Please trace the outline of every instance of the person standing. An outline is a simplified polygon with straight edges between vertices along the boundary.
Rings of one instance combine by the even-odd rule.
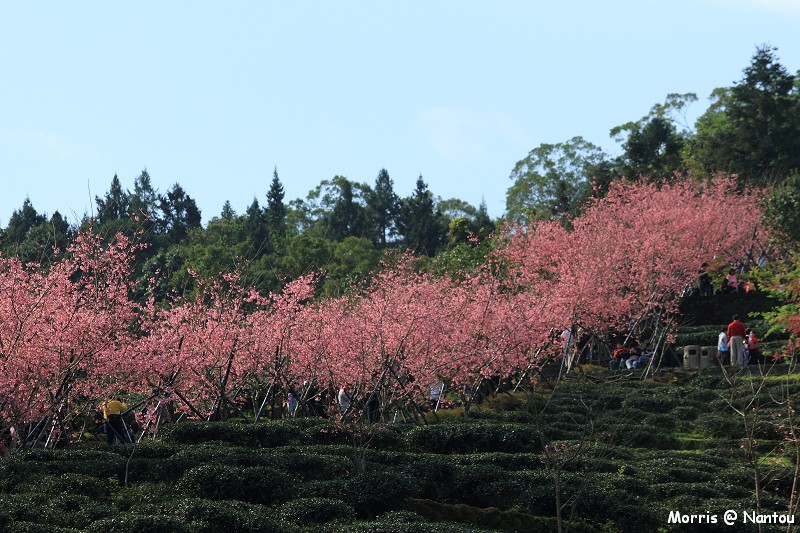
[[[574,337],[571,328],[569,329],[564,329],[560,336],[563,342],[563,355],[567,371],[570,371],[572,366],[573,344]]]
[[[348,393],[347,386],[343,385],[340,389],[338,393],[337,398],[341,413],[344,416],[350,408],[351,399]]]
[[[106,401],[103,405],[103,417],[107,444],[114,444],[116,438],[123,443],[131,443],[131,439],[126,427],[122,418],[122,413],[128,408],[127,404],[120,400],[119,397],[115,396]]]
[[[763,365],[765,362],[764,358],[760,352],[759,345],[759,340],[756,334],[753,330],[749,330],[748,333],[746,342],[748,347],[749,359],[748,364]]]
[[[722,366],[730,364],[730,346],[729,339],[727,335],[727,329],[724,325],[719,333],[718,340],[718,360]]]
[[[287,396],[287,400],[286,404],[288,412],[290,418],[295,418],[298,405],[298,401],[297,394],[293,387],[294,386],[290,386]]]
[[[739,314],[733,316],[733,320],[728,326],[726,332],[730,342],[730,349],[731,365],[736,366],[742,366],[744,362],[744,338],[746,334],[746,327],[739,319]]]

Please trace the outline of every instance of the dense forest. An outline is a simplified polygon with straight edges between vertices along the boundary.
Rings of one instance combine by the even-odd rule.
[[[484,204],[477,207],[456,198],[442,199],[429,189],[422,175],[407,196],[398,195],[388,171],[380,168],[373,184],[353,181],[339,175],[323,181],[304,198],[287,201],[277,168],[262,197],[238,211],[227,201],[203,228],[200,211],[190,193],[177,183],[164,192],[156,190],[146,169],[136,176],[130,189],[115,174],[106,193],[95,197],[96,208],[76,226],[69,223],[58,211],[50,215],[38,212],[27,198],[0,233],[2,254],[45,265],[61,257],[55,250],[64,250],[81,230],[89,229],[107,237],[120,232],[145,245],[137,256],[136,270],[142,292],[155,291],[157,300],[172,292],[180,294],[195,289],[190,270],[203,279],[236,270],[246,283],[264,293],[279,290],[286,282],[312,272],[325,272],[317,293],[335,297],[374,270],[387,253],[405,249],[418,254],[417,269],[438,272],[467,269],[481,262],[495,229],[506,222],[526,224],[540,220],[558,220],[567,228],[593,198],[605,196],[612,182],[670,183],[682,180],[704,182],[719,174],[736,175],[740,187],[767,187],[764,209],[771,226],[794,242],[800,237],[800,78],[781,65],[774,47],[759,46],[739,81],[713,91],[709,108],[691,125],[685,120],[687,108],[699,98],[694,94],[670,94],[644,117],[612,128],[610,134],[619,143],[622,153],[614,158],[578,135],[562,143],[538,145],[512,167],[505,217],[492,221]]]

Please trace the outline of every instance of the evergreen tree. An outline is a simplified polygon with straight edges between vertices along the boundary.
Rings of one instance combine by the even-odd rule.
[[[393,189],[393,182],[386,169],[381,169],[376,179],[375,186],[371,194],[367,195],[367,214],[376,238],[375,242],[385,248],[387,241],[387,235],[392,236],[396,233],[395,222],[399,206],[399,200]]]
[[[131,214],[151,222],[153,226],[157,225],[157,220],[159,216],[159,210],[161,202],[161,197],[153,187],[148,171],[144,169],[134,182],[134,188],[133,192],[128,194],[129,200],[129,209]]]
[[[162,214],[161,224],[164,232],[168,234],[173,243],[178,243],[186,236],[191,229],[199,228],[201,221],[201,214],[195,202],[184,190],[177,182],[160,201],[160,206]]]
[[[716,89],[712,94],[713,104],[697,121],[696,132],[685,153],[693,169],[709,174],[718,171],[737,173],[743,181],[757,185],[783,179],[794,170],[800,169],[800,91],[796,79],[778,62],[772,47],[762,45],[757,50],[741,81],[732,87]]]
[[[236,217],[236,213],[233,208],[229,200],[226,200],[223,206],[220,217],[223,220],[228,220],[228,221],[232,220]]]
[[[254,198],[252,203],[247,209],[244,216],[245,220],[243,228],[244,237],[250,241],[253,258],[259,257],[267,253],[268,242],[268,236],[264,212],[256,198]]]
[[[270,237],[274,240],[285,238],[287,225],[287,217],[288,211],[286,206],[283,202],[285,195],[283,187],[278,176],[277,168],[275,168],[270,188],[267,195],[266,220],[267,229]]]
[[[27,197],[21,209],[14,211],[9,221],[9,225],[0,236],[2,243],[2,248],[5,253],[16,255],[23,262],[35,262],[42,263],[53,260],[55,256],[54,250],[58,249],[63,252],[74,235],[71,227],[57,210],[48,220],[46,215],[39,214]]]
[[[678,94],[670,93],[664,103],[654,105],[646,116],[635,122],[631,122],[612,128],[610,134],[615,140],[622,142],[623,152],[617,159],[617,174],[632,180],[643,179],[656,182],[669,181],[675,177],[675,173],[685,170],[681,153],[689,136],[688,125],[681,122],[689,105],[697,101],[695,93]],[[597,165],[589,169],[593,177],[596,177]],[[600,165],[605,163],[599,160]]]
[[[495,231],[495,226],[489,215],[485,199],[482,199],[480,206],[479,206],[478,211],[473,223],[474,230],[474,234],[478,236],[479,239],[483,239]]]
[[[51,217],[49,223],[50,230],[52,231],[52,238],[53,246],[63,251],[68,245],[75,235],[71,226],[57,210]]]
[[[7,252],[12,252],[18,248],[20,244],[24,242],[30,230],[39,225],[46,222],[46,217],[39,214],[33,206],[29,198],[26,198],[21,208],[13,212],[9,220],[8,226],[3,233],[2,248]]]
[[[363,237],[368,233],[367,228],[366,211],[363,205],[355,200],[353,183],[345,178],[338,176],[333,180],[339,189],[339,194],[328,217],[328,227],[333,240],[340,241],[350,236]]]
[[[444,223],[444,218],[441,212],[434,210],[433,196],[420,174],[416,183],[416,187],[412,195],[402,200],[398,220],[398,230],[403,237],[406,248],[413,250],[418,253],[433,256],[441,249],[447,238],[447,228]]]
[[[127,218],[129,212],[130,202],[128,193],[123,190],[118,176],[115,174],[112,180],[111,185],[109,190],[103,198],[96,196],[95,200],[97,207],[97,219],[100,226],[104,225],[111,222]]]

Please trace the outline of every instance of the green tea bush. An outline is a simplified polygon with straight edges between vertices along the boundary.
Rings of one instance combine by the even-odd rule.
[[[615,442],[630,447],[665,449],[674,449],[679,447],[678,439],[672,435],[656,429],[651,426],[644,425],[643,420],[635,422],[631,421],[626,424],[620,424],[607,428],[613,437]]]
[[[403,450],[405,446],[405,427],[398,425],[389,425],[381,423],[365,424],[355,428],[326,421],[325,423],[311,426],[303,430],[303,443],[325,444],[352,445],[354,439],[352,431],[356,431],[356,441],[369,441],[368,446],[373,449],[394,450]]]
[[[123,533],[186,533],[193,531],[188,524],[177,518],[166,516],[145,516],[127,513],[121,513],[115,516],[103,519],[91,524],[88,531],[92,533],[105,533],[111,531]]]
[[[253,444],[245,438],[242,424],[230,422],[221,422],[182,421],[177,423],[167,425],[161,428],[159,436],[167,442],[174,444],[195,444],[214,441],[236,444]]]
[[[401,470],[410,481],[416,485],[419,491],[419,497],[437,500],[446,498],[450,490],[450,484],[452,483],[456,468],[450,458],[427,454],[416,455],[417,459],[409,462]]]
[[[174,459],[178,458],[193,462],[214,462],[223,460],[229,457],[237,457],[250,452],[250,450],[240,447],[231,446],[229,443],[211,441],[193,445],[184,445],[170,458]]]
[[[677,337],[677,341],[680,346],[698,345],[699,346],[716,346],[719,333],[721,328],[724,324],[718,325],[708,325],[679,328]],[[680,354],[684,353],[681,350]]]
[[[539,422],[538,426],[545,435],[547,440],[551,441],[558,440],[564,441],[573,440],[578,440],[586,435],[586,427],[575,423],[573,421],[564,419],[546,419]],[[532,451],[539,451],[541,447],[537,433],[536,438],[537,445]]]
[[[455,467],[452,480],[449,486],[448,496],[448,500],[462,502],[468,505],[485,506],[484,500],[485,496],[480,489],[485,486],[494,482],[498,482],[508,478],[508,473],[502,468],[493,465],[475,464],[469,465],[459,465]]]
[[[493,492],[499,495],[508,495],[508,500],[504,502],[497,502],[497,506],[501,508],[515,507],[526,511],[534,515],[552,516],[555,511],[555,501],[554,482],[552,476],[544,470],[537,471],[525,471],[511,472],[499,479],[490,482],[491,488],[486,489],[486,492]],[[481,506],[488,505],[481,502]]]
[[[656,397],[652,397],[640,395],[626,397],[622,402],[622,407],[627,408],[638,413],[650,413],[661,414],[668,413],[673,409],[679,405],[677,400],[666,396]]]
[[[473,454],[455,455],[448,460],[454,464],[465,465],[479,464],[486,465],[493,465],[509,471],[535,469],[541,467],[542,463],[542,455],[535,453],[523,452],[517,453],[495,452],[486,452]]]
[[[723,484],[716,481],[708,482],[686,482],[677,480],[671,482],[657,483],[650,486],[651,491],[653,496],[657,498],[669,498],[684,495],[705,499],[713,498],[723,496],[733,498],[745,498],[752,492],[745,488]]]
[[[352,508],[341,500],[324,498],[300,498],[280,505],[277,510],[277,514],[280,519],[288,522],[302,525],[309,524],[324,523],[334,521],[350,522],[355,519],[355,514]]]
[[[421,488],[411,479],[401,471],[395,471],[388,469],[381,470],[368,470],[364,473],[351,478],[342,479],[311,481],[304,483],[302,488],[304,496],[341,500],[348,504],[361,519],[367,517],[371,518],[389,511],[398,510],[407,498],[416,497],[420,494]]]
[[[529,476],[510,475],[502,479],[487,482],[474,487],[474,494],[470,497],[458,501],[478,507],[493,507],[501,509],[517,508],[532,511],[532,503],[536,498],[536,504],[541,507],[536,510],[548,513],[554,512],[555,506],[555,498],[553,485],[542,486],[533,484]]]
[[[400,524],[422,523],[426,522],[426,519],[418,514],[411,511],[390,511],[376,518],[379,523]]]
[[[349,476],[353,469],[353,464],[350,459],[336,455],[329,455],[317,453],[310,453],[303,449],[290,448],[280,453],[273,454],[272,460],[277,468],[286,472],[290,475],[304,480],[333,479]]]
[[[344,500],[349,503],[360,517],[373,517],[393,510],[397,510],[407,498],[418,497],[421,489],[407,476],[400,472],[388,470],[382,471],[368,471],[349,480],[347,484],[347,494]]]
[[[241,446],[264,447],[277,447],[300,441],[303,434],[303,428],[298,425],[293,425],[291,421],[273,421],[255,424],[248,424],[226,421],[204,422],[188,421],[167,425],[160,435],[169,443],[182,444],[193,444],[213,441],[224,442]]]
[[[124,473],[125,458],[118,454],[107,450],[97,449],[75,448],[64,450],[49,450],[33,449],[16,452],[12,464],[16,462],[17,472],[24,472],[25,476],[31,476],[36,474],[47,475],[56,475],[72,473],[102,478],[119,477]],[[131,447],[125,447],[130,452]]]
[[[142,458],[134,456],[128,465],[128,482],[138,483],[139,482],[177,481],[182,476],[184,472],[199,464],[181,457],[155,458]]]
[[[502,419],[501,413],[495,413],[497,412],[481,409],[472,409],[465,413],[464,413],[462,418],[469,420],[494,421],[498,421]],[[439,423],[446,422],[451,422],[454,420],[440,420]]]
[[[438,522],[434,524],[420,523],[393,523],[371,522],[357,522],[337,531],[352,533],[475,533],[476,529],[471,526],[457,524],[449,522]],[[493,531],[482,528],[481,531]]]
[[[744,428],[742,422],[729,414],[725,414],[714,412],[707,412],[699,417],[695,422],[695,430],[701,434],[714,438],[733,439],[738,439],[743,437]]]
[[[421,454],[416,454],[412,453],[369,449],[367,452],[369,462],[386,467],[401,467],[415,461]],[[351,447],[351,452],[349,455],[352,457],[353,448]],[[423,454],[427,456],[432,454]]]
[[[186,472],[177,484],[177,490],[184,495],[217,500],[238,500],[252,503],[269,504],[290,499],[293,495],[293,485],[291,480],[285,473],[272,469],[261,467],[236,467],[228,465],[214,464],[206,464],[193,468]]]
[[[685,404],[674,407],[669,415],[679,421],[692,421],[697,419],[703,411],[701,408],[695,405],[688,404]]]
[[[478,508],[462,504],[451,504],[436,502],[428,500],[411,500],[408,507],[437,525],[444,522],[468,524],[476,530],[531,531],[555,531],[555,519],[532,515],[516,508],[502,510],[495,507]],[[588,530],[575,523],[574,531],[586,533]]]
[[[346,445],[352,443],[352,439],[351,435],[345,428],[331,421],[327,421],[323,424],[309,427],[303,429],[303,436],[306,443],[325,445],[329,445],[333,444],[340,445]]]
[[[645,424],[657,428],[664,430],[673,430],[677,424],[675,417],[671,414],[650,414],[645,416],[644,420]]]
[[[79,533],[83,531],[82,529],[78,529],[45,524],[33,523],[21,521],[9,524],[8,529],[2,529],[10,533]]]
[[[112,512],[111,505],[96,502],[91,498],[83,495],[73,494],[43,494],[26,493],[13,495],[0,495],[0,506],[4,511],[5,516],[13,523],[21,522],[48,525],[57,528],[83,527],[95,520],[108,516]]]
[[[287,445],[294,442],[302,442],[302,428],[295,424],[293,420],[285,420],[281,421],[271,421],[267,423],[254,424],[246,426],[246,433],[254,439],[258,446],[266,448],[272,448]]]
[[[603,457],[592,457],[586,454],[577,458],[565,467],[565,470],[573,472],[595,472],[618,473],[621,467],[620,462]],[[634,473],[636,469],[625,465],[626,472]]]
[[[115,506],[121,510],[133,510],[138,514],[158,514],[157,509],[150,510],[150,506],[159,506],[164,502],[175,498],[175,485],[173,481],[159,482],[143,482],[130,484],[120,490],[115,494],[114,501]]]
[[[416,451],[438,453],[467,453],[500,451],[501,452],[527,452],[536,451],[539,441],[536,431],[528,425],[516,424],[480,422],[444,423],[414,428],[408,432],[407,441],[410,449]]]
[[[152,459],[162,459],[169,458],[175,455],[183,447],[173,444],[148,440],[146,440],[141,443],[136,445],[134,456],[139,458]],[[116,445],[105,449],[110,453],[115,453],[126,458],[129,456],[131,451],[130,447]]]
[[[93,477],[82,474],[66,473],[59,476],[38,475],[18,485],[17,492],[24,493],[37,493],[53,495],[62,494],[74,494],[86,496],[96,500],[106,499],[110,496],[111,488],[107,480]]]
[[[201,499],[187,498],[169,502],[166,508],[169,516],[188,525],[188,530],[193,532],[210,531],[229,533],[233,531],[255,531],[267,533],[291,533],[293,529],[290,524],[283,523],[273,517],[270,509],[260,505],[253,505],[237,501],[212,501]]]
[[[0,494],[0,508],[6,520],[13,522],[36,522],[43,519],[46,521],[50,518],[48,511],[45,507],[48,503],[49,499],[46,495],[34,494],[11,495],[5,494]],[[50,521],[54,525],[59,525],[59,521]]]
[[[400,451],[405,449],[406,445],[405,434],[407,427],[396,425],[374,424],[375,428],[371,433],[369,446],[374,449],[387,450],[393,450]]]
[[[639,478],[649,483],[664,483],[676,481],[683,483],[710,483],[717,479],[718,468],[703,461],[702,455],[695,460],[687,456],[681,456],[676,453],[669,453],[658,456],[650,454],[649,458],[643,460],[639,463],[637,473]]]
[[[577,514],[595,523],[613,523],[621,531],[656,531],[664,522],[655,512],[649,494],[648,485],[640,480],[626,476],[609,476],[605,474],[568,474],[564,478],[564,495],[577,494],[582,484],[586,483],[578,498]]]

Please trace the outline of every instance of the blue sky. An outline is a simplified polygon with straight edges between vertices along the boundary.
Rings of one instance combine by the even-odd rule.
[[[52,214],[56,209],[73,222],[92,210],[94,196],[104,194],[116,172],[127,189],[144,167],[162,193],[177,181],[197,201],[205,222],[219,214],[225,199],[241,214],[256,196],[263,204],[275,166],[290,199],[304,196],[322,180],[338,175],[372,184],[381,168],[388,169],[398,195],[409,195],[420,173],[437,196],[460,198],[476,205],[485,197],[491,216],[502,216],[512,166],[540,143],[557,143],[579,135],[614,154],[619,150],[607,133],[613,126],[641,118],[670,92],[695,92],[700,99],[689,112],[693,117],[705,110],[711,90],[738,81],[759,43],[776,45],[781,63],[792,72],[800,71],[800,0],[591,0],[475,2],[471,1],[337,2],[26,2],[0,1],[0,226],[29,197],[37,211]]]

